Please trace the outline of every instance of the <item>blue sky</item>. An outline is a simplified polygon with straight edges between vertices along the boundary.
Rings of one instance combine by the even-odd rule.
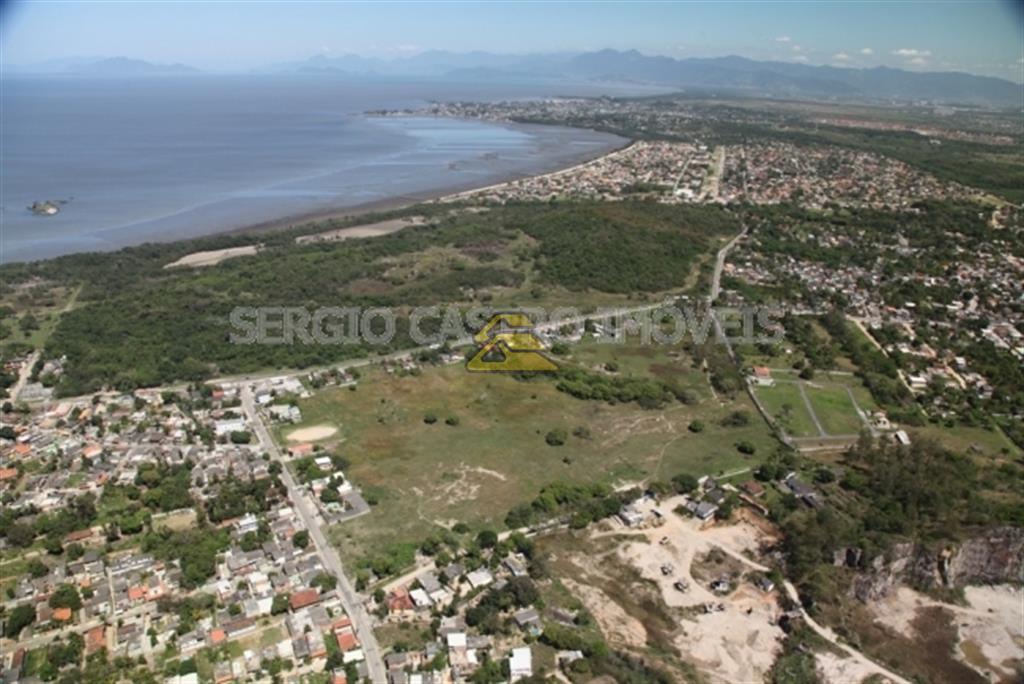
[[[1021,80],[1024,45],[1024,15],[1019,2],[974,0],[969,2],[587,2],[239,2],[74,2],[6,2],[1,16],[4,63],[25,64],[69,56],[128,56],[160,62],[182,62],[210,70],[237,70],[324,53],[397,57],[428,49],[514,53],[594,50],[607,47],[678,57],[737,54],[753,58],[865,67],[883,65],[919,70],[957,70]]]

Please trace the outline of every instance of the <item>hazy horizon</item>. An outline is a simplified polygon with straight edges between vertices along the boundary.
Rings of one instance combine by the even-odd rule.
[[[372,5],[353,3],[251,3],[239,14],[237,2],[175,5],[171,3],[7,3],[2,10],[3,64],[18,67],[71,58],[94,59],[124,57],[162,64],[181,63],[209,72],[245,72],[319,56],[350,55],[395,60],[433,50],[518,55],[589,52],[608,48],[676,58],[740,56],[752,59],[855,68],[889,67],[917,71],[954,71],[1001,78],[1020,83],[1024,78],[1024,17],[1017,3],[996,0],[988,2],[783,4],[710,3],[447,3],[443,4],[391,3]]]

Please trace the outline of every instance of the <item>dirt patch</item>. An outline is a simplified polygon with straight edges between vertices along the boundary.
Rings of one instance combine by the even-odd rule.
[[[256,254],[262,249],[263,245],[259,244],[224,249],[198,252],[186,255],[171,263],[164,265],[165,269],[180,267],[202,267],[215,265],[231,258]]]
[[[462,462],[455,471],[445,474],[448,476],[441,478],[447,482],[434,491],[434,496],[430,497],[430,501],[443,501],[447,506],[477,499],[482,485],[478,480],[482,477],[506,481],[506,476],[502,473],[481,467],[472,467]],[[414,488],[420,498],[424,497],[425,493],[418,489]]]
[[[966,662],[985,674],[992,682],[1008,682],[1019,681],[1016,677],[1018,672],[1024,670],[1024,597],[1020,588],[1008,585],[1001,586],[967,587],[965,593],[969,609],[953,609],[960,638],[959,649]]]
[[[337,433],[337,428],[329,425],[317,425],[295,430],[291,432],[287,435],[287,440],[291,442],[307,442],[318,441],[330,438]]]
[[[856,682],[864,682],[878,671],[861,661],[854,658],[845,658],[830,651],[822,651],[815,653],[816,670],[822,681],[828,684],[850,684]]]
[[[190,509],[187,509],[163,514],[158,514],[153,517],[152,524],[154,529],[158,529],[162,527],[166,527],[171,530],[178,531],[188,529],[194,526],[196,521],[196,514],[194,510]]]
[[[967,587],[964,592],[968,606],[946,604],[904,586],[873,606],[873,614],[877,623],[915,644],[929,643],[935,635],[921,631],[937,619],[936,611],[945,614],[950,627],[940,627],[945,631],[952,630],[948,641],[957,643],[953,653],[959,667],[969,666],[990,682],[1012,682],[1021,663],[1024,644],[1024,607],[1020,589],[1008,585],[989,587]],[[941,645],[935,645],[936,650],[941,650]]]
[[[575,596],[579,597],[597,622],[602,632],[613,646],[640,649],[645,648],[647,643],[647,633],[642,623],[628,614],[624,609],[609,596],[597,588],[578,583],[568,578],[562,578],[563,582]]]
[[[376,237],[396,232],[410,226],[421,225],[425,223],[425,218],[421,216],[414,216],[405,218],[387,220],[374,223],[360,225],[347,228],[337,229],[311,235],[300,236],[295,239],[298,244],[339,241],[349,239]]]
[[[979,683],[988,681],[971,667],[958,659],[957,630],[952,609],[941,604],[919,606],[909,605],[906,612],[913,617],[908,621],[901,618],[891,626],[875,620],[877,614],[872,607],[853,604],[847,607],[847,615],[843,618],[860,641],[864,653],[912,677],[935,684],[962,684]]]
[[[691,567],[691,573],[696,580],[706,585],[718,580],[724,580],[732,586],[736,586],[747,569],[739,560],[727,554],[719,548],[715,547],[700,555],[695,558]]]
[[[762,681],[780,652],[784,634],[777,624],[780,610],[774,592],[764,592],[745,582],[734,583],[728,597],[714,594],[706,584],[694,579],[691,567],[695,558],[722,554],[713,544],[715,539],[729,539],[741,548],[758,548],[762,531],[747,523],[720,528],[702,529],[697,521],[669,514],[662,525],[640,530],[638,534],[618,542],[610,562],[595,553],[586,567],[613,577],[624,590],[612,593],[620,604],[625,600],[641,606],[639,586],[652,586],[661,590],[651,598],[657,602],[657,607],[648,609],[650,613],[676,616],[673,629],[659,629],[657,625],[645,625],[649,642],[657,642],[659,633],[668,643],[659,650],[666,653],[675,652],[711,677],[712,681]],[[597,549],[622,534],[622,527],[590,536],[591,547]],[[748,571],[734,557],[722,555],[721,564],[715,566],[716,571],[727,567],[734,575]],[[661,510],[671,510],[678,501],[671,498],[656,505]],[[675,585],[680,579],[689,587],[681,592]],[[639,575],[635,580],[620,579],[628,573]],[[644,502],[641,506],[654,507],[653,502]],[[615,566],[626,566],[616,571]]]

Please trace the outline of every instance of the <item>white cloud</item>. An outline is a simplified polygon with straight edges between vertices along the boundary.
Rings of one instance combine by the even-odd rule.
[[[922,66],[926,65],[929,62],[923,57],[915,57],[911,59],[909,61],[912,65]]]
[[[874,52],[872,48],[866,47],[860,50],[861,54],[869,56],[874,54]]]
[[[833,60],[843,62],[850,60],[850,55],[844,52],[840,52],[833,55]]]
[[[801,45],[795,44],[790,47],[791,48],[793,52],[800,53],[804,51],[804,50]]]
[[[801,62],[806,62],[808,61],[808,57],[804,55],[799,55],[793,58],[794,61]]]
[[[908,48],[901,48],[894,51],[893,54],[897,56],[909,58],[923,58],[928,57],[932,54],[930,50],[924,50]]]
[[[788,43],[792,41],[791,37],[787,36],[780,36],[775,38],[775,41],[781,43]]]

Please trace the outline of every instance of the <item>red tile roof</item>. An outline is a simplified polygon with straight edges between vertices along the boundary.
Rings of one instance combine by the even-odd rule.
[[[336,638],[339,649],[343,652],[347,652],[355,649],[359,647],[359,642],[356,636],[350,630],[346,629],[347,630],[336,633]]]
[[[89,630],[86,634],[85,640],[86,644],[86,653],[91,654],[105,647],[106,643],[105,634],[105,628],[102,624]]]
[[[298,610],[307,606],[315,604],[319,602],[320,598],[318,590],[313,588],[309,588],[297,592],[291,595],[290,599],[290,603],[292,610]]]

